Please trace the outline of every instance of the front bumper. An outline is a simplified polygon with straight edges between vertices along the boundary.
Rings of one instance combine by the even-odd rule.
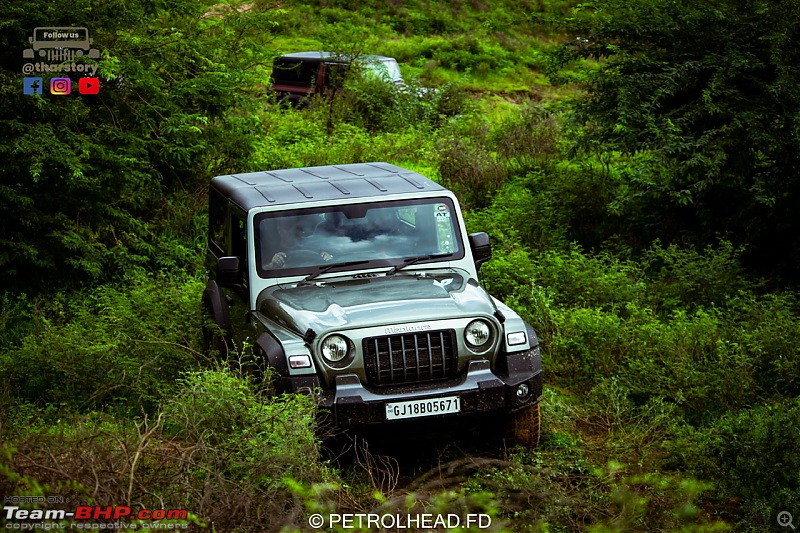
[[[332,421],[338,427],[350,428],[381,424],[390,424],[412,420],[417,418],[387,421],[386,408],[387,403],[457,396],[460,398],[460,413],[419,417],[429,420],[434,418],[468,416],[490,413],[510,413],[541,400],[542,382],[541,365],[533,368],[529,366],[524,373],[514,372],[510,375],[493,373],[487,360],[470,361],[467,373],[455,382],[428,384],[424,387],[402,387],[377,391],[366,389],[354,373],[337,376],[334,389],[322,394],[320,407],[329,410]],[[521,397],[517,393],[519,386],[525,384],[529,393]]]

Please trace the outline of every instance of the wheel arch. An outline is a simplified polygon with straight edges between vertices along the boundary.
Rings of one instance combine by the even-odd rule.
[[[225,296],[216,282],[212,279],[207,285],[202,298],[203,305],[207,306],[211,314],[213,320],[226,334],[230,334],[231,328],[230,317],[228,307],[225,302]]]

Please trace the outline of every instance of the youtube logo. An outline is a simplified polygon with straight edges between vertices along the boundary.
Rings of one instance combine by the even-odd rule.
[[[79,79],[79,85],[78,89],[80,94],[91,95],[98,94],[100,86],[99,79],[95,77],[84,77]]]

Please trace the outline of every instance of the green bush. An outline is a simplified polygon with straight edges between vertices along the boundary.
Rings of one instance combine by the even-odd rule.
[[[8,7],[0,72],[4,126],[0,130],[0,153],[5,162],[0,197],[2,209],[15,215],[0,218],[0,263],[6,276],[30,294],[44,282],[61,287],[82,282],[106,283],[122,279],[132,263],[150,271],[161,267],[153,251],[158,245],[152,234],[151,220],[169,193],[204,186],[213,174],[236,170],[250,158],[254,137],[239,116],[262,104],[243,91],[262,80],[253,65],[265,62],[271,53],[265,38],[281,11],[267,8],[213,11],[215,2],[175,1],[167,8],[162,4],[137,0],[99,5],[88,2],[25,0]],[[9,88],[18,71],[9,54],[28,46],[29,33],[46,19],[51,26],[87,26],[102,57],[97,61],[98,75],[103,80],[102,99],[70,99],[30,98]]]
[[[796,509],[800,503],[800,398],[791,398],[724,415],[709,425],[696,429],[688,428],[681,438],[675,441],[670,448],[672,459],[687,466],[703,478],[717,480],[717,496],[718,500],[735,499],[741,502],[741,525],[743,531],[765,530],[767,524],[774,524],[779,511]]]
[[[200,295],[203,285],[200,280],[176,276],[151,279],[142,278],[122,287],[103,286],[67,297],[58,295],[50,301],[42,301],[32,321],[34,331],[23,337],[19,345],[7,347],[0,354],[0,389],[14,399],[39,405],[59,406],[66,412],[84,412],[97,409],[112,409],[120,415],[137,415],[143,411],[150,412],[167,393],[164,384],[175,380],[181,373],[200,364]]]
[[[793,293],[769,294],[760,297],[748,291],[740,291],[737,295],[727,300],[724,310],[729,322],[736,327],[735,337],[738,343],[756,363],[758,368],[756,379],[764,392],[774,398],[787,397],[797,397],[800,393],[800,360],[797,356],[797,347],[800,342],[800,321],[797,314],[798,304],[797,295]]]
[[[650,288],[659,307],[666,310],[696,306],[705,306],[721,304],[747,286],[740,264],[742,249],[734,249],[730,242],[722,240],[716,248],[709,246],[702,251],[692,248],[682,248],[674,244],[664,247],[658,240],[645,252],[642,261],[646,266],[649,278],[651,279]]]
[[[610,253],[587,254],[574,245],[567,251],[549,250],[537,255],[536,260],[533,265],[536,282],[553,290],[558,302],[566,307],[596,308],[625,315],[627,303],[641,302],[647,286],[643,274],[635,263],[618,259]]]
[[[543,342],[545,362],[550,373],[587,391],[607,378],[617,377],[637,406],[661,399],[679,406],[678,413],[694,423],[706,421],[728,411],[744,408],[760,401],[766,395],[792,395],[799,389],[800,371],[794,347],[800,338],[800,323],[795,316],[796,300],[792,294],[760,297],[747,290],[728,247],[697,253],[672,247],[665,249],[655,246],[656,252],[680,268],[656,270],[630,260],[621,260],[609,253],[589,255],[574,247],[568,251],[551,250],[537,254],[518,249],[519,235],[513,229],[495,230],[495,258],[483,267],[483,278],[489,289],[514,307],[536,328]],[[470,224],[493,220],[487,213],[498,212],[495,205],[483,214],[470,216]],[[720,302],[718,307],[701,306],[703,297]],[[716,283],[712,278],[715,271],[730,284]],[[701,301],[693,304],[692,295],[697,294]]]
[[[228,372],[207,370],[188,374],[180,380],[178,394],[167,401],[163,409],[165,434],[184,441],[201,443],[220,453],[220,461],[228,453],[225,472],[233,479],[246,480],[263,488],[278,488],[285,476],[298,480],[318,480],[322,474],[321,464],[314,431],[316,407],[312,398],[300,395],[288,395],[271,399],[259,394],[253,384]]]
[[[551,198],[512,182],[507,183],[498,190],[492,205],[485,209],[464,213],[469,231],[485,231],[490,234],[495,258],[499,256],[498,252],[505,252],[515,250],[526,256],[529,249],[538,258],[538,252],[550,248],[560,249],[566,241],[566,229],[555,221],[552,212]],[[530,257],[527,261],[519,261],[520,265],[525,265],[524,270],[531,270],[526,266],[533,261]]]
[[[498,153],[511,175],[518,176],[525,176],[528,172],[532,172],[549,167],[551,162],[559,157],[559,130],[558,117],[554,113],[547,111],[540,105],[530,100],[522,104],[519,109],[496,126],[489,135],[488,141],[497,148]]]
[[[443,184],[454,191],[463,205],[469,208],[481,209],[489,206],[494,196],[504,183],[506,178],[505,170],[486,149],[467,138],[453,136],[440,141],[438,148],[439,157],[438,168]]]
[[[636,341],[620,375],[638,398],[663,397],[679,405],[687,418],[695,422],[722,414],[728,410],[741,408],[759,399],[762,393],[756,379],[758,361],[750,355],[737,337],[735,329],[728,329],[721,312],[698,310],[694,313],[676,312],[665,322],[654,318],[637,323],[633,334]]]
[[[300,504],[286,487],[291,482],[314,483],[329,481],[329,474],[322,463],[314,431],[315,407],[311,399],[303,396],[288,396],[269,399],[259,394],[253,384],[221,371],[190,372],[174,386],[163,385],[169,392],[163,411],[136,419],[119,419],[96,413],[73,419],[64,417],[52,426],[27,431],[0,447],[0,490],[4,494],[28,493],[33,479],[35,493],[69,498],[70,505],[122,505],[160,509],[178,505],[191,513],[188,521],[215,531],[277,531],[283,526],[305,524]]]

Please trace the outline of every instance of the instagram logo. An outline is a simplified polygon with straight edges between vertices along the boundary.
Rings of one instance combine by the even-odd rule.
[[[66,95],[70,94],[71,90],[71,78],[52,78],[50,81],[50,90],[51,94],[56,95]]]

